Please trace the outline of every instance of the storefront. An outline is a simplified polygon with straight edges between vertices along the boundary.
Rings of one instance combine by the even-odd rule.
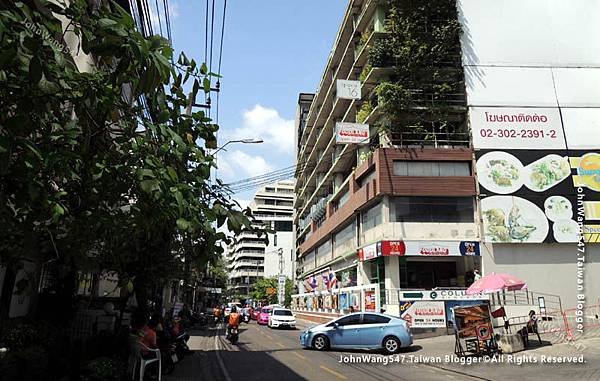
[[[362,248],[358,250],[359,261],[363,263],[364,272],[369,274],[371,283],[382,283],[386,276],[386,269],[391,275],[398,273],[398,279],[392,282],[402,288],[411,288],[430,289],[438,287],[467,287],[473,280],[473,269],[480,269],[481,263],[479,242],[469,241],[380,241]],[[398,257],[398,261],[389,261],[389,265],[385,266],[384,257]],[[399,270],[387,268],[394,265],[398,262]]]

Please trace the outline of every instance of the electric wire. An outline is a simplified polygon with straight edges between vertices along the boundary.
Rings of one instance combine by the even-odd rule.
[[[222,17],[221,32],[218,63],[217,73],[218,75],[216,85],[217,90],[216,99],[216,123],[219,124],[219,112],[220,90],[221,84],[220,80],[222,59],[223,47],[224,36],[225,30],[226,12],[227,6],[227,0],[224,0],[223,12]]]
[[[315,166],[308,166],[308,159],[307,159],[292,166],[251,178],[244,179],[230,184],[225,184],[229,192],[233,194],[248,190],[279,180],[293,176],[298,172],[302,172]],[[335,159],[336,161],[345,156],[351,154],[355,154],[356,151],[352,149],[340,155]],[[370,138],[365,138],[357,144],[361,144],[371,139]],[[289,168],[289,171],[285,170]]]
[[[163,34],[162,25],[160,9],[159,5],[158,0],[155,0],[155,4],[157,13],[158,24],[159,28],[159,32],[162,37]]]

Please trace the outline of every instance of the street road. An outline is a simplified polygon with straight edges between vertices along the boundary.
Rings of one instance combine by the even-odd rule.
[[[385,356],[381,354],[362,350],[350,351],[333,351],[321,352],[313,350],[302,349],[299,343],[299,335],[310,323],[299,322],[298,330],[279,330],[257,325],[254,320],[251,324],[242,324],[240,328],[240,341],[237,346],[231,345],[222,334],[214,341],[219,348],[218,354],[231,380],[257,381],[270,380],[294,381],[299,380],[354,380],[358,381],[369,380],[386,381],[409,380],[481,380],[467,375],[437,368],[431,365],[408,363],[409,356],[418,356],[421,348],[416,344],[392,358],[401,363],[340,363],[340,358],[367,359],[383,361]],[[224,381],[230,381],[226,376]]]

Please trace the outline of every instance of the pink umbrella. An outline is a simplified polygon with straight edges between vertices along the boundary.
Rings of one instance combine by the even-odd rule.
[[[497,274],[493,272],[475,281],[466,291],[466,295],[471,295],[483,293],[491,293],[503,290],[513,291],[527,289],[527,284],[523,281],[509,274]]]

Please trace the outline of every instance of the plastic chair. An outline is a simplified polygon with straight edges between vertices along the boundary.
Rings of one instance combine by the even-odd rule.
[[[132,381],[135,381],[136,372],[135,371],[138,364],[139,364],[139,380],[144,381],[145,368],[150,364],[158,361],[158,381],[161,381],[161,376],[162,372],[161,365],[161,354],[159,349],[153,349],[148,347],[141,342],[139,337],[131,334],[129,340],[130,342],[131,352],[129,364],[132,377]],[[145,358],[141,354],[147,351],[155,357]]]

